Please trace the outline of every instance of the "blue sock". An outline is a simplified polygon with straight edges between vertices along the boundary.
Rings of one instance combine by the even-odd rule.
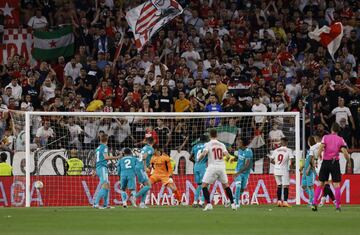
[[[94,205],[97,205],[98,206],[101,199],[102,198],[104,197],[104,192],[105,194],[104,190],[105,189],[101,187],[101,188],[96,196],[95,200]]]
[[[108,198],[109,193],[109,189],[103,189],[104,191],[104,207],[107,207],[109,203]]]
[[[150,190],[150,186],[146,185],[145,186],[141,188],[141,190],[134,196],[138,198],[139,197],[141,197],[141,202],[145,202],[146,198],[146,195],[149,190]]]
[[[124,204],[127,200],[127,195],[125,191],[121,190],[122,203],[123,202]]]
[[[312,202],[314,198],[314,189],[313,188],[311,189],[308,188],[309,201]]]
[[[236,185],[235,194],[235,203],[238,204],[239,204],[241,193],[241,186],[240,185]]]
[[[200,194],[202,190],[202,189],[201,185],[198,185],[198,187],[196,189],[194,197],[194,202],[197,202],[199,198]]]

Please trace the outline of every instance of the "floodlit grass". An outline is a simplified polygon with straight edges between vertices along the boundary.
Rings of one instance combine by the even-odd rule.
[[[44,208],[0,208],[0,234],[7,235],[46,235],[67,235],[71,234],[82,235],[104,235],[108,234],[145,235],[187,235],[194,234],[199,235],[224,234],[228,235],[235,234],[250,235],[254,234],[265,235],[269,234],[280,235],[284,234],[315,235],[353,235],[360,234],[360,206],[344,206],[341,213],[335,212],[334,206],[320,207],[318,212],[312,212],[310,208],[304,206],[288,208],[279,208],[272,206],[245,206],[234,212],[229,208],[215,207],[213,211],[203,212],[202,209],[181,206],[179,207],[152,207],[147,209],[129,208],[125,209],[120,207],[109,210],[98,210],[91,208],[80,207]]]

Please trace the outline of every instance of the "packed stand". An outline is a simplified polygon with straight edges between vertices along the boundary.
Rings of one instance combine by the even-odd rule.
[[[158,32],[141,52],[137,51],[125,17],[126,11],[142,3],[138,1],[85,0],[65,1],[22,1],[22,24],[34,30],[49,30],[71,24],[76,38],[76,52],[72,58],[59,57],[56,61],[40,61],[34,66],[20,56],[14,55],[0,70],[2,94],[0,105],[2,109],[29,111],[92,111],[115,112],[268,112],[301,111],[305,108],[306,134],[310,134],[310,117],[313,116],[313,132],[321,136],[328,132],[332,122],[337,121],[342,128],[341,132],[350,147],[360,147],[360,67],[359,63],[360,49],[360,1],[320,1],[316,0],[270,1],[232,1],[226,0],[178,1],[184,8],[184,13]],[[90,131],[95,122],[104,122],[99,120],[84,123],[71,118],[62,120],[43,120],[32,133],[38,146],[42,146],[42,134],[47,138],[55,136],[56,128],[66,127],[71,133],[70,145],[83,149],[95,140],[97,133],[91,133],[92,137],[79,142],[78,136],[86,129]],[[344,26],[344,39],[333,61],[325,48],[315,41],[309,39],[308,32],[319,26],[327,25],[340,20]],[[190,127],[179,123],[164,123],[159,119],[148,132],[157,131],[157,135],[164,135],[163,144],[168,149],[172,144],[170,138],[175,135],[181,136],[181,143],[173,144],[175,148],[182,149],[189,144]],[[279,123],[265,119],[253,118],[253,128],[266,128],[267,133],[278,128]],[[5,140],[11,134],[5,112],[1,119],[3,140],[2,149],[10,148]],[[114,143],[129,141],[137,142],[142,140],[133,140],[132,130],[126,125],[126,133],[122,133]],[[114,125],[122,126],[126,120],[116,120]],[[211,126],[225,125],[214,120]],[[58,122],[55,127],[50,122]],[[238,127],[242,122],[236,120]]]

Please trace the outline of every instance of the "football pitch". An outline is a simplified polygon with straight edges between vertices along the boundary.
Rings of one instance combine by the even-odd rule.
[[[318,212],[312,212],[310,208],[304,206],[288,208],[279,208],[272,206],[256,206],[245,206],[235,211],[231,211],[231,209],[218,206],[213,211],[203,212],[202,209],[181,206],[177,207],[153,207],[146,209],[129,208],[125,209],[120,207],[109,210],[100,210],[82,207],[42,208],[0,208],[0,234],[9,235],[83,235],[104,235],[108,234],[143,235],[202,235],[223,235],[239,234],[250,235],[254,234],[258,235],[276,234],[323,235],[351,235],[360,234],[360,206],[344,206],[342,212],[336,213],[333,206],[320,207]]]

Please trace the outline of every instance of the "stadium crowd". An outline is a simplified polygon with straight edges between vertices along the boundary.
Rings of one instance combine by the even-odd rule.
[[[40,61],[35,65],[31,65],[21,56],[15,55],[0,67],[0,78],[1,92],[0,105],[2,109],[29,111],[35,110],[44,111],[161,112],[268,112],[301,111],[305,108],[306,132],[310,132],[310,117],[313,117],[313,131],[321,136],[328,132],[332,122],[336,121],[342,128],[341,132],[350,147],[360,147],[360,1],[318,0],[237,1],[233,0],[183,0],[178,2],[184,7],[184,12],[156,34],[141,52],[137,51],[125,17],[126,12],[142,2],[138,0],[73,0],[22,0],[22,25],[36,30],[49,30],[66,25],[73,25],[76,48],[74,56],[69,58],[60,57],[55,61]],[[329,25],[338,21],[343,22],[344,36],[334,62],[325,48],[308,37],[308,32],[319,26]],[[182,141],[171,148],[183,149],[189,142],[183,123],[163,127],[158,119],[154,129],[167,147],[172,144],[168,132]],[[80,133],[79,129],[90,129],[94,122],[80,123],[70,118],[57,124],[61,127],[66,126],[73,136]],[[48,121],[44,121],[33,132],[37,144],[41,145],[41,136],[52,137]],[[7,115],[3,113],[1,121],[1,135],[6,138],[10,135],[6,121]],[[127,137],[132,138],[130,127],[126,129],[114,143],[122,143]],[[82,140],[82,147],[96,139],[97,133],[90,133],[93,139]],[[255,125],[260,126],[266,119],[254,119]],[[71,141],[74,146],[81,144],[78,139],[72,137]],[[3,140],[1,148],[6,149],[8,142]],[[116,50],[120,48],[120,54],[116,57]],[[118,119],[119,128],[124,123]],[[119,42],[124,34],[121,47]],[[215,126],[220,124],[215,120]]]

